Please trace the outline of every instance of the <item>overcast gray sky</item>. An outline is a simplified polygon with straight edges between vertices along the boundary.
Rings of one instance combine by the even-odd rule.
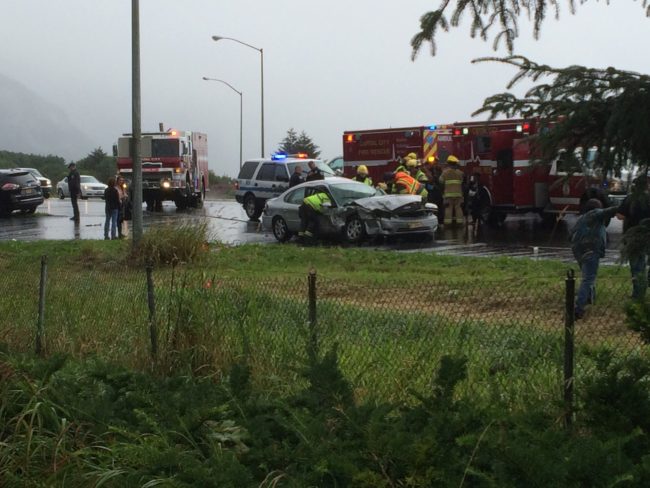
[[[344,130],[446,123],[468,119],[485,97],[503,90],[514,69],[492,64],[471,65],[472,58],[495,54],[490,43],[470,38],[467,25],[438,38],[438,56],[430,57],[427,46],[412,63],[410,39],[418,30],[420,15],[438,6],[438,0],[335,0],[316,2],[301,0],[140,0],[141,32],[142,130],[156,130],[160,121],[167,127],[206,132],[209,138],[210,167],[218,174],[236,175],[239,163],[239,96],[222,84],[201,80],[203,76],[223,79],[244,93],[244,159],[260,155],[260,54],[231,41],[212,42],[211,35],[229,36],[264,49],[266,151],[269,155],[292,127],[306,132],[321,149],[323,159],[341,154],[341,135]],[[131,0],[0,0],[2,25],[0,35],[0,70],[66,111],[74,123],[109,153],[118,135],[131,129]],[[557,66],[576,64],[648,72],[646,47],[650,38],[650,21],[637,1],[618,0],[608,7],[604,2],[580,5],[576,16],[569,15],[567,3],[563,1],[561,20],[546,19],[540,41],[533,41],[529,25],[522,20],[522,35],[514,50],[534,60]]]

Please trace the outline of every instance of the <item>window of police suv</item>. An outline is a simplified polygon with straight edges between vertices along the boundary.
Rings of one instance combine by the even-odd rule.
[[[244,179],[248,180],[252,178],[259,163],[255,161],[246,161],[240,171],[237,179]]]

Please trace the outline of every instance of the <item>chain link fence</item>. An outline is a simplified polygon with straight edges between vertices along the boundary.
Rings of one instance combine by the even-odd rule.
[[[428,388],[441,356],[450,354],[468,358],[468,376],[457,393],[507,402],[515,407],[531,402],[559,402],[567,379],[562,375],[566,357],[567,277],[526,277],[508,282],[479,278],[441,283],[418,278],[410,282],[385,282],[360,283],[313,275],[267,279],[219,277],[219,270],[189,271],[168,268],[148,271],[128,269],[118,265],[71,273],[64,268],[44,264],[40,280],[37,269],[15,281],[9,272],[0,277],[1,311],[0,341],[13,350],[71,354],[80,357],[96,356],[129,366],[163,372],[184,370],[198,374],[227,375],[234,363],[248,362],[255,384],[287,393],[305,385],[302,372],[311,351],[317,349],[321,355],[336,349],[341,371],[351,383],[358,398],[405,401]],[[570,359],[576,370],[570,381],[577,387],[594,369],[593,353],[605,347],[622,357],[644,353],[644,346],[638,335],[627,328],[625,309],[632,288],[628,276],[622,273],[615,278],[599,279],[597,302],[589,307],[587,315],[575,324],[574,356]]]

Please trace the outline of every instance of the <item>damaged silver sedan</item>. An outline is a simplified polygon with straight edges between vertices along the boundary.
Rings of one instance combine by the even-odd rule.
[[[278,197],[267,201],[262,216],[262,224],[265,230],[271,230],[278,241],[285,242],[300,231],[299,208],[304,198],[316,192],[324,191],[330,196],[331,204],[325,204],[323,212],[319,217],[317,235],[341,236],[350,243],[357,243],[367,237],[406,235],[422,235],[432,239],[438,225],[438,220],[435,214],[437,207],[432,204],[423,204],[420,196],[410,195],[388,195],[381,190],[346,178],[332,177],[325,180],[311,181],[291,188]]]

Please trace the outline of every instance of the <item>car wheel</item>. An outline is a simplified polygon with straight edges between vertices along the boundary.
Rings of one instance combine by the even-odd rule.
[[[291,237],[291,233],[289,230],[285,220],[281,217],[275,217],[272,222],[272,226],[274,237],[280,242],[284,242],[288,241]]]
[[[344,234],[347,241],[351,243],[358,243],[364,238],[365,234],[365,225],[358,215],[352,215],[347,221],[344,228]]]
[[[250,220],[257,220],[261,216],[262,210],[257,204],[255,197],[251,194],[246,196],[244,203],[244,208],[247,215]]]
[[[58,190],[58,197],[63,200],[65,197],[63,190],[60,187]]]

